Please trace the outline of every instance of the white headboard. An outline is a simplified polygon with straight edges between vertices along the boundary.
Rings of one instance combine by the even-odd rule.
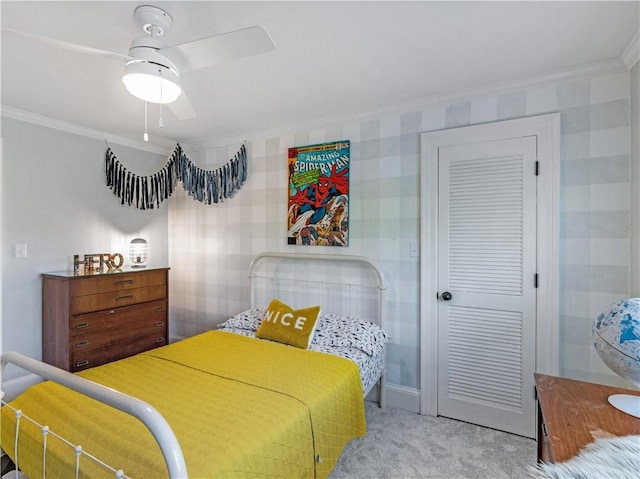
[[[371,260],[363,256],[265,252],[256,256],[251,263],[249,269],[251,300],[251,307],[265,307],[272,298],[276,297],[296,308],[320,304],[324,313],[346,314],[369,320],[384,328],[386,311],[385,298],[387,287],[383,273]]]

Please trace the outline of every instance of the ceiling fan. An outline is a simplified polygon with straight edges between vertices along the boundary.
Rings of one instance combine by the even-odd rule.
[[[183,73],[201,69],[227,61],[271,51],[276,48],[266,29],[257,25],[176,45],[166,46],[161,37],[173,24],[173,19],[169,13],[158,7],[150,5],[142,5],[135,8],[134,16],[146,34],[133,40],[127,54],[116,53],[24,32],[2,28],[4,31],[36,39],[68,50],[104,56],[124,62],[124,74],[122,80],[130,93],[146,102],[166,104],[179,120],[195,118],[196,113],[181,85],[180,78]]]

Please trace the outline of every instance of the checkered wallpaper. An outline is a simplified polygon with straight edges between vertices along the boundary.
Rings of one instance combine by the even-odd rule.
[[[419,259],[409,257],[409,242],[419,242],[420,218],[419,208],[420,132],[561,111],[560,312],[561,374],[569,377],[619,384],[617,377],[598,359],[591,343],[591,326],[594,316],[610,302],[629,295],[629,203],[630,136],[629,121],[630,73],[614,73],[573,81],[559,82],[515,92],[363,120],[344,121],[313,130],[247,139],[249,179],[235,197],[219,205],[205,206],[190,199],[180,189],[169,206],[169,244],[171,275],[172,334],[186,337],[207,329],[249,306],[247,269],[253,256],[264,251],[343,253],[367,256],[379,264],[389,283],[387,328],[392,338],[388,358],[388,383],[419,389]],[[350,203],[350,247],[344,248],[288,246],[286,242],[287,196],[287,151],[289,147],[344,139],[351,141]],[[197,152],[184,148],[191,159],[205,169],[217,167],[233,156],[239,145]]]

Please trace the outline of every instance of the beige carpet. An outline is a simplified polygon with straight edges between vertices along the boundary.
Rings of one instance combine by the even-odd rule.
[[[536,463],[536,442],[530,439],[441,417],[423,416],[398,409],[388,408],[382,410],[374,403],[366,402],[367,436],[350,441],[329,479],[437,478],[448,479],[514,479],[531,477],[526,467]]]

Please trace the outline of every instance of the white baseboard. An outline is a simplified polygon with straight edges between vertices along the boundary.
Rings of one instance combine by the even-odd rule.
[[[11,380],[5,381],[2,384],[2,390],[4,393],[3,401],[9,402],[15,398],[30,386],[44,380],[41,377],[31,373]]]
[[[420,409],[420,395],[419,390],[398,385],[387,384],[387,391],[386,402],[387,406],[406,410],[412,412],[419,413]]]
[[[387,384],[386,389],[386,406],[406,410],[412,412],[419,413],[419,408],[420,400],[419,391],[415,389],[397,385]],[[366,397],[365,400],[378,403],[378,388],[376,385]]]

